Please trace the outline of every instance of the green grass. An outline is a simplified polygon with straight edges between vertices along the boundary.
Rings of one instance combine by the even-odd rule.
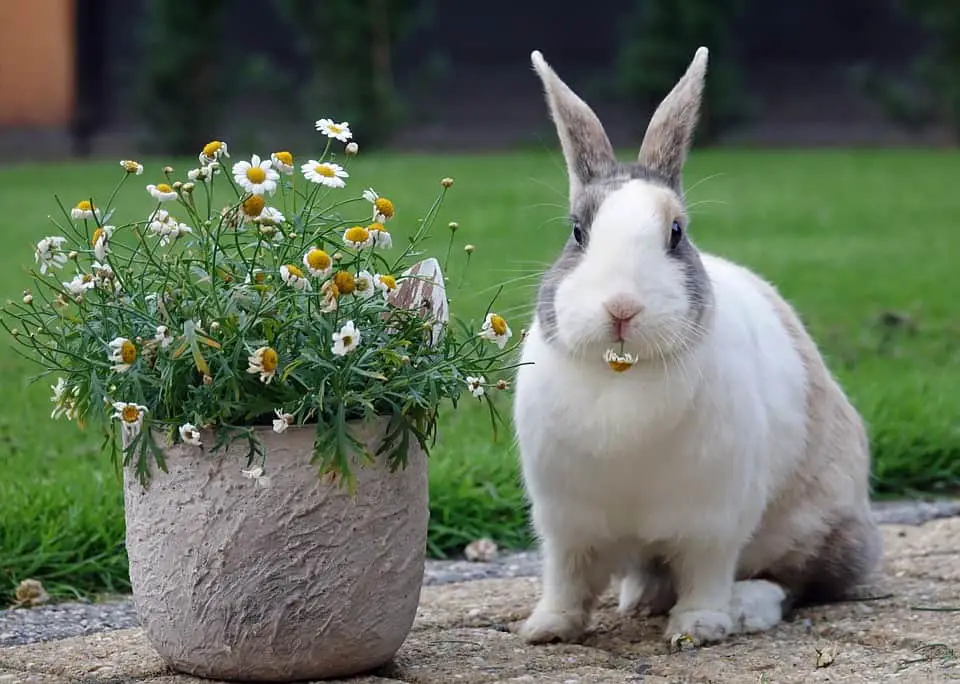
[[[958,275],[960,198],[960,154],[938,152],[880,151],[765,152],[707,151],[693,154],[686,175],[693,216],[692,235],[702,249],[734,258],[771,279],[799,309],[827,356],[828,362],[868,421],[874,448],[877,495],[954,491],[960,479],[960,280]],[[0,423],[0,596],[22,578],[37,577],[59,593],[113,591],[127,589],[120,486],[95,434],[83,434],[70,424],[49,421],[49,383],[30,385],[26,377],[35,371],[10,352],[0,355],[0,390],[5,398]],[[361,156],[355,161],[351,185],[356,191],[371,184],[397,202],[400,214],[391,228],[402,235],[432,200],[443,175],[457,178],[440,218],[461,224],[457,240],[478,246],[463,289],[451,291],[452,307],[465,314],[480,313],[499,283],[506,283],[500,305],[518,334],[531,308],[536,273],[548,264],[566,238],[566,180],[559,154],[543,152],[470,156]],[[510,431],[491,441],[487,412],[466,401],[458,412],[446,414],[431,466],[431,548],[434,553],[455,552],[476,536],[490,535],[504,546],[522,546],[531,540]],[[50,232],[45,217],[55,211],[53,192],[71,204],[89,192],[101,197],[111,189],[119,171],[116,162],[0,168],[0,200],[6,249],[0,256],[0,295],[18,298],[34,241]],[[150,210],[144,196],[128,191],[119,209],[138,217]],[[445,231],[439,230],[435,252],[445,252]],[[139,182],[157,182],[148,170]]]

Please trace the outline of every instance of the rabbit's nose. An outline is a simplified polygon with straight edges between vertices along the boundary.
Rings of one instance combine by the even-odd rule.
[[[604,303],[604,307],[615,321],[627,322],[643,311],[643,305],[633,297],[625,296],[619,296],[610,299]]]

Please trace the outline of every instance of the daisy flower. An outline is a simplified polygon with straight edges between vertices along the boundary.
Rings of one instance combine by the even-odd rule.
[[[376,285],[373,277],[368,271],[364,270],[359,272],[354,281],[354,294],[362,299],[368,299],[374,295],[376,290]]]
[[[143,172],[143,168],[142,164],[133,160],[121,160],[120,165],[126,173],[136,175],[141,175]]]
[[[122,337],[117,337],[110,342],[108,346],[109,350],[108,357],[113,364],[112,370],[119,372],[126,372],[133,364],[137,358],[137,349],[134,343],[130,339]]]
[[[288,151],[272,152],[271,159],[274,168],[281,173],[288,175],[292,175],[294,168],[294,163],[292,154]]]
[[[315,160],[310,160],[301,166],[301,171],[305,177],[312,182],[335,188],[340,188],[345,186],[345,181],[342,179],[349,177],[349,173],[339,165],[331,162],[319,162]]]
[[[383,249],[388,249],[392,247],[392,237],[390,233],[386,231],[382,223],[377,222],[369,225],[367,229],[373,238],[373,246]]]
[[[384,298],[386,300],[392,292],[396,289],[397,285],[395,277],[388,274],[376,274],[374,278],[375,287],[379,290],[383,292]]]
[[[260,373],[260,379],[264,384],[269,384],[275,375],[278,365],[278,353],[271,347],[265,346],[257,349],[253,354],[248,357],[248,373]]]
[[[363,193],[363,197],[373,205],[373,222],[384,223],[395,216],[395,209],[392,201],[384,197],[379,196],[373,188],[368,188]]]
[[[154,340],[159,343],[162,349],[164,349],[170,345],[174,340],[174,339],[166,325],[157,325]]]
[[[280,267],[280,273],[282,281],[286,284],[298,290],[309,289],[309,281],[305,278],[302,270],[298,267],[292,264],[285,264]]]
[[[45,274],[48,268],[62,268],[68,260],[67,254],[63,252],[62,246],[66,241],[66,237],[56,236],[52,236],[41,239],[37,244],[35,250],[35,259],[39,266],[41,274]]]
[[[80,200],[71,210],[71,218],[75,220],[86,219],[90,219],[95,217],[99,217],[99,210],[95,208],[90,200]]]
[[[200,437],[200,432],[195,425],[188,423],[179,426],[179,432],[181,439],[185,444],[195,446],[203,446]]]
[[[262,211],[259,217],[260,223],[264,225],[277,226],[282,224],[286,220],[283,214],[277,209],[273,207],[265,207]]]
[[[629,353],[618,354],[614,349],[608,349],[604,354],[604,361],[616,372],[623,372],[627,370],[637,363],[638,358]]]
[[[115,226],[104,225],[96,229],[93,234],[91,240],[97,261],[105,261],[106,255],[109,251],[108,243],[115,229]]]
[[[359,344],[361,340],[361,333],[356,328],[353,321],[349,320],[341,329],[333,334],[333,346],[330,348],[333,354],[339,356],[344,356],[355,349]]]
[[[255,195],[273,194],[276,190],[279,173],[272,166],[271,160],[263,160],[256,154],[251,157],[251,162],[241,161],[234,164],[232,170],[235,182],[245,191]]]
[[[227,145],[225,142],[215,140],[206,144],[203,148],[198,158],[201,164],[212,164],[222,157],[229,157]]]
[[[354,292],[355,286],[355,278],[351,272],[340,270],[334,276],[333,281],[337,288],[340,294],[348,295]]]
[[[164,246],[171,243],[183,235],[192,233],[192,227],[171,218],[167,224],[165,230],[161,233],[160,246]]]
[[[246,478],[254,480],[258,486],[266,487],[270,487],[270,478],[264,475],[264,469],[260,466],[253,467],[255,468],[241,470],[241,474]]]
[[[50,401],[56,405],[49,416],[53,419],[65,417],[69,420],[74,420],[77,416],[76,400],[79,394],[80,388],[75,386],[71,391],[64,378],[58,378],[56,385],[50,386],[53,391],[53,396]]]
[[[316,121],[316,130],[320,131],[329,137],[346,143],[352,136],[348,122],[335,123],[334,121],[328,118],[323,118]]]
[[[210,178],[215,174],[219,173],[220,167],[216,165],[203,165],[203,166],[189,170],[187,175],[189,179],[194,182],[201,181],[205,181]]]
[[[346,246],[359,250],[371,245],[373,242],[373,238],[368,230],[360,226],[355,226],[348,229],[344,232],[343,239]]]
[[[262,195],[252,195],[241,203],[241,211],[242,217],[251,220],[261,216],[265,206],[265,201]]]
[[[276,417],[273,421],[273,430],[277,433],[283,433],[294,421],[294,416],[288,413],[284,413],[282,409],[279,408],[274,411]]]
[[[486,381],[484,376],[475,377],[471,376],[466,376],[466,383],[473,396],[479,399],[483,396],[485,392],[484,385]]]
[[[115,412],[111,418],[120,419],[125,441],[130,441],[140,433],[145,413],[148,412],[148,408],[140,404],[115,401],[111,404]]]
[[[150,184],[146,186],[147,191],[159,202],[163,202],[177,199],[177,193],[168,183],[160,183],[158,184]]]
[[[76,298],[82,297],[86,291],[95,287],[96,283],[92,275],[77,273],[71,281],[63,282],[63,285],[70,295]]]
[[[494,313],[489,313],[481,329],[480,337],[494,341],[502,350],[513,333],[504,318]]]
[[[324,250],[317,248],[313,248],[305,253],[302,260],[305,267],[312,276],[320,278],[328,276],[332,271],[332,259]]]

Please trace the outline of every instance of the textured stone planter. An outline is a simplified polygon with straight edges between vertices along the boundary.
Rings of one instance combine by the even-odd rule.
[[[126,538],[134,600],[149,641],[177,670],[209,678],[248,681],[289,681],[346,676],[368,671],[389,661],[407,637],[417,609],[424,568],[428,517],[427,463],[413,439],[407,468],[391,474],[384,464],[356,471],[358,487],[354,496],[320,480],[316,467],[309,464],[314,428],[293,427],[283,434],[262,431],[271,486],[263,487],[240,473],[245,464],[245,443],[237,441],[226,454],[178,444],[167,449],[168,474],[154,468],[148,488],[142,488],[131,467],[125,473]],[[375,448],[384,432],[385,422],[355,425],[355,433]],[[203,434],[204,444],[213,444],[213,435]]]

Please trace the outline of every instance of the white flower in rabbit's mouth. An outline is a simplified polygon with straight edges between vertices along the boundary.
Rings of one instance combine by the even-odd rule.
[[[497,314],[491,312],[487,316],[480,332],[480,337],[493,341],[502,349],[513,334],[505,319]]]
[[[353,136],[348,122],[335,123],[334,121],[328,118],[323,118],[316,121],[316,130],[320,131],[332,139],[336,139],[342,142],[346,142]]]
[[[241,161],[234,164],[232,170],[235,182],[245,191],[255,195],[273,194],[276,190],[279,174],[273,167],[272,161],[268,159],[262,161],[259,155],[254,154],[249,162]]]
[[[276,417],[273,421],[273,430],[277,433],[283,433],[294,421],[294,415],[284,412],[279,408],[274,411]]]
[[[319,162],[315,160],[310,160],[301,166],[301,171],[307,180],[323,185],[334,188],[341,188],[345,186],[345,181],[342,179],[349,177],[349,173],[337,164],[329,162]]]
[[[466,376],[466,383],[473,396],[479,399],[484,395],[485,391],[484,384],[485,386],[486,381],[484,376],[475,377],[471,376]]]
[[[200,433],[196,426],[190,423],[185,423],[179,427],[179,433],[183,443],[194,446],[203,446],[200,437]]]
[[[350,320],[337,332],[333,333],[333,345],[331,350],[334,355],[343,356],[356,349],[361,340],[361,332],[355,328],[354,321]]]
[[[618,353],[613,349],[608,349],[604,354],[604,361],[616,372],[623,372],[629,369],[638,362],[638,357],[627,352]]]

